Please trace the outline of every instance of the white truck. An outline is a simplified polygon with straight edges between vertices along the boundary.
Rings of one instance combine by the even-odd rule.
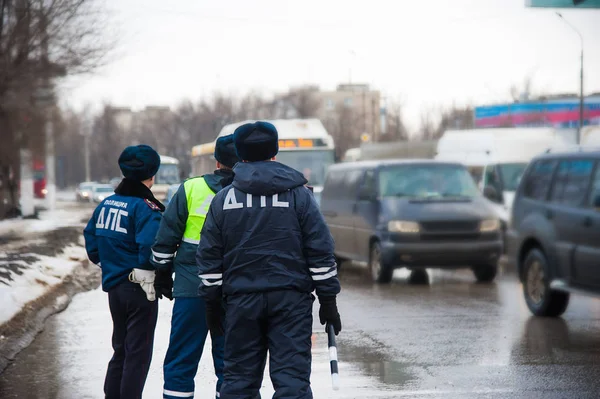
[[[430,140],[426,141],[403,141],[393,142],[365,143],[358,147],[347,150],[342,160],[344,162],[349,162],[367,160],[392,159],[431,159],[436,155],[437,140]]]
[[[587,126],[582,129],[581,138],[581,147],[593,148],[597,149],[600,148],[600,126],[596,125],[591,126]]]
[[[571,129],[545,128],[501,128],[462,130],[450,130],[445,132],[438,143],[435,159],[463,163],[470,171],[483,193],[494,205],[502,222],[507,223],[517,187],[523,172],[532,158],[548,150],[567,150],[576,145],[576,129]]]

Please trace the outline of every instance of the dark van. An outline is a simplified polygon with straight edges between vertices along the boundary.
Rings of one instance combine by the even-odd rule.
[[[491,282],[496,276],[498,259],[502,252],[502,243],[498,217],[487,200],[481,195],[467,169],[460,164],[423,160],[391,160],[342,163],[330,166],[321,198],[321,209],[335,241],[335,251],[339,261],[348,260],[368,262],[373,280],[379,283],[391,282],[394,268],[406,267],[412,269],[422,270],[426,267],[447,268],[471,268],[479,282]]]
[[[524,298],[531,312],[538,316],[560,316],[567,308],[571,293],[600,295],[600,152],[593,150],[567,153],[549,153],[532,160],[521,181],[515,197],[507,239],[509,264],[515,266],[522,283]]]

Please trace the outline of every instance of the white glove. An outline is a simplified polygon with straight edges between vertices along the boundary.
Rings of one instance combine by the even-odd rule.
[[[155,301],[156,298],[155,293],[154,283],[155,279],[155,270],[147,270],[134,268],[129,275],[129,281],[140,284],[146,294],[148,301]]]

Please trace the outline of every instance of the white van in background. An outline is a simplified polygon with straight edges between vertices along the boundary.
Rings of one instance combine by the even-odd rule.
[[[586,126],[582,129],[581,138],[581,146],[589,148],[600,148],[600,126],[596,125],[592,126]]]
[[[485,197],[491,200],[505,226],[508,221],[515,193],[523,172],[532,158],[548,150],[556,150],[572,148],[576,143],[576,129],[545,128],[499,128],[464,130],[450,130],[445,132],[438,142],[437,153],[434,159],[446,161],[459,162],[467,166]]]

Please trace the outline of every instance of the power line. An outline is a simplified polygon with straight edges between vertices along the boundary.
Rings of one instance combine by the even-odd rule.
[[[170,15],[194,19],[211,20],[217,20],[248,23],[254,25],[276,24],[284,26],[288,26],[291,24],[322,28],[336,28],[353,26],[356,22],[355,20],[339,20],[334,23],[330,22],[309,21],[298,19],[261,17],[260,19],[248,16],[234,16],[214,14],[208,14],[195,10],[186,10],[171,8],[159,8],[141,4],[138,6],[131,6],[131,4],[120,4],[119,7],[111,9],[114,11],[127,11],[134,12],[138,14],[145,11],[158,16]],[[502,14],[497,13],[470,17],[461,17],[442,19],[433,19],[424,22],[423,26],[428,23],[433,24],[444,22],[453,24],[456,23],[475,22],[489,20],[507,18],[514,18],[514,12]]]

